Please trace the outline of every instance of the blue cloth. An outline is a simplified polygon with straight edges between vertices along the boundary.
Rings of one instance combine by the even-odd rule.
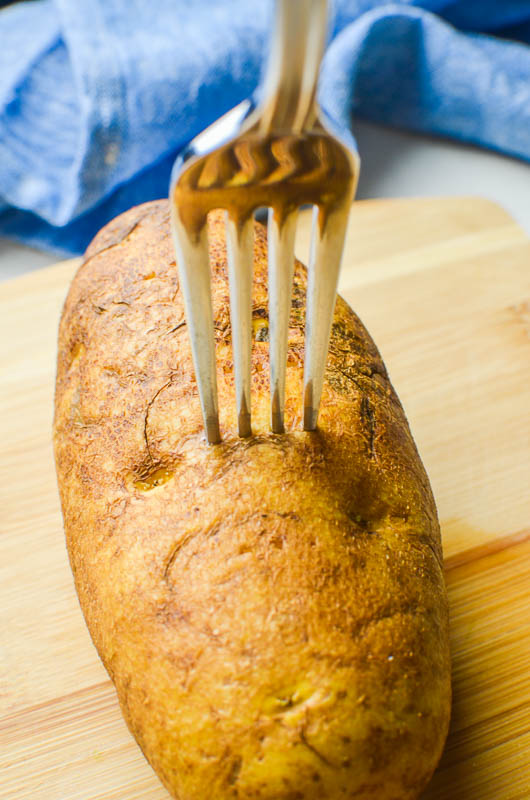
[[[81,252],[95,232],[109,219],[134,204],[167,195],[170,170],[177,153],[189,139],[256,88],[266,56],[273,3],[230,0],[35,0],[0,9],[0,234],[64,254]],[[350,127],[352,116],[466,141],[530,160],[530,3],[519,0],[405,0],[391,4],[370,0],[338,0],[333,4],[331,36],[322,71],[320,94],[325,109],[342,125]]]

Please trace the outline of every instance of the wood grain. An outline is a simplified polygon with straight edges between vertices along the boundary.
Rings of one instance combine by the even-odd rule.
[[[476,197],[415,200],[362,201],[353,207],[341,289],[376,339],[406,410],[435,491],[441,519],[451,608],[454,693],[453,721],[444,757],[423,800],[529,800],[530,789],[530,426],[530,242],[502,209]],[[57,324],[63,299],[77,263],[67,262],[0,285],[0,420],[3,457],[0,461],[0,800],[161,800],[168,797],[125,727],[110,683],[90,641],[76,599],[64,545],[51,448],[51,424]],[[309,217],[300,224],[299,244],[302,253],[309,243]]]

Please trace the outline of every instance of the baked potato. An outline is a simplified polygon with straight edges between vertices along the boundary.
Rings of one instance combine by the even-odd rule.
[[[436,766],[446,737],[450,710],[450,666],[447,609],[439,528],[431,490],[403,411],[375,345],[358,318],[341,298],[337,300],[318,430],[301,431],[306,272],[296,263],[288,350],[285,435],[269,432],[267,271],[265,232],[256,225],[255,248],[252,439],[237,437],[223,216],[214,213],[209,222],[222,444],[206,445],[170,231],[168,202],[159,201],[132,209],[106,226],[94,239],[68,293],[60,325],[54,432],[55,453],[68,550],[80,602],[92,639],[115,686],[123,714],[141,749],[171,794],[180,800],[325,800],[411,800],[417,798]]]

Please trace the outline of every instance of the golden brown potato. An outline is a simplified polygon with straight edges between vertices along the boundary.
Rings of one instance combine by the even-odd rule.
[[[209,448],[205,442],[165,202],[156,202],[132,210],[110,223],[94,240],[70,290],[60,326],[55,428],[55,450],[68,548],[80,602],[97,649],[116,686],[124,716],[139,745],[169,791],[180,800],[274,800],[407,800],[418,796],[438,761],[447,731],[450,706],[448,627],[439,528],[430,487],[402,410],[374,344],[357,317],[340,298],[337,303],[319,429],[314,434],[301,431],[305,270],[297,263],[289,343],[286,435],[269,434],[266,243],[262,229],[256,228],[254,317],[253,438],[241,441],[236,434],[225,252],[220,215],[211,222],[214,306],[223,444]]]

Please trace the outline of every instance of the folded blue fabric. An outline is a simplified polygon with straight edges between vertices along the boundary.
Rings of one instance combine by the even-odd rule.
[[[134,204],[167,195],[170,169],[179,150],[199,131],[255,90],[266,57],[273,2],[252,3],[247,0],[156,0],[32,0],[0,9],[0,233],[62,254],[81,253],[92,236],[107,220]],[[342,125],[349,128],[353,116],[470,142],[530,160],[530,2],[511,0],[433,0],[384,3],[373,0],[337,0],[333,5],[331,38],[322,69],[320,96],[323,107]]]

